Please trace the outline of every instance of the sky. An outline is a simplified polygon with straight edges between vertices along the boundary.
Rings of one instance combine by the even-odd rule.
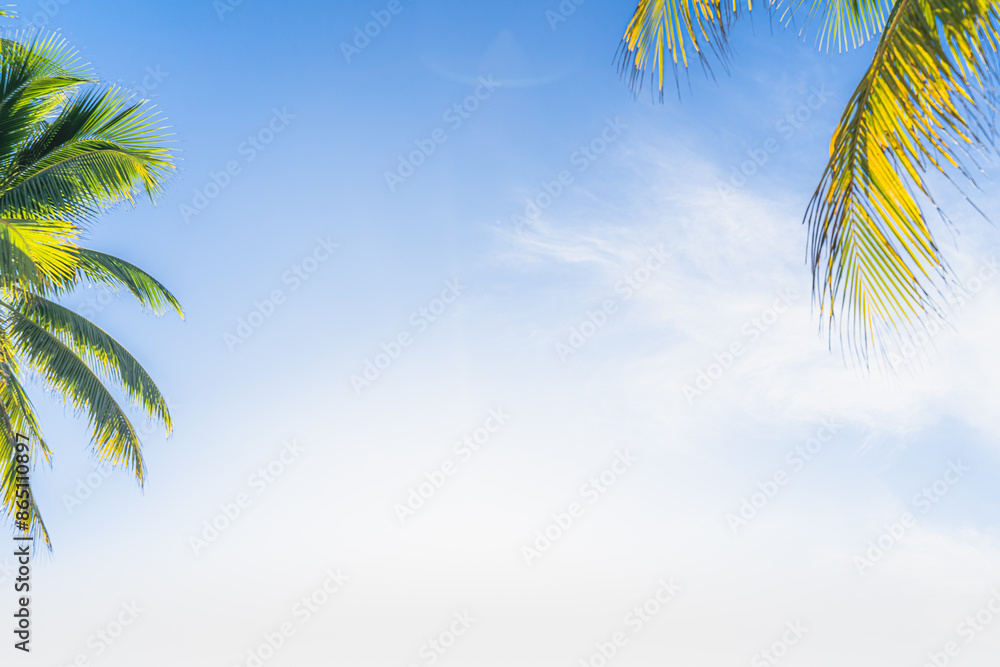
[[[108,470],[90,453],[86,420],[35,384],[29,388],[56,457],[31,478],[55,548],[33,562],[32,653],[5,648],[4,665],[197,666],[647,666],[994,665],[1000,646],[1000,510],[994,481],[999,473],[998,231],[944,186],[938,192],[954,226],[932,223],[965,293],[936,333],[900,351],[892,373],[864,373],[822,329],[812,298],[802,215],[825,164],[831,133],[873,50],[827,53],[760,11],[733,32],[733,61],[706,74],[695,64],[660,101],[647,84],[636,96],[620,78],[613,59],[634,4],[540,0],[482,3],[400,0],[353,3],[182,0],[170,3],[53,0],[20,5],[8,28],[59,31],[105,84],[122,86],[153,103],[169,127],[179,166],[160,200],[109,212],[86,242],[145,268],[178,295],[185,316],[147,314],[129,297],[85,287],[63,301],[115,335],[155,378],[175,418],[171,436],[136,413],[150,475],[143,489],[123,470]],[[14,610],[12,558],[0,556],[0,610]],[[996,185],[986,178],[975,200],[994,220],[1000,206]]]

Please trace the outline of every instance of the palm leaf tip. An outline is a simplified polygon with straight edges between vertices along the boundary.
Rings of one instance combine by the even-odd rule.
[[[167,288],[149,274],[131,263],[113,256],[90,249],[80,248],[78,261],[80,276],[111,287],[127,289],[143,306],[151,309],[155,313],[160,315],[172,308],[183,320],[184,314],[180,302]]]
[[[686,69],[695,56],[705,69],[711,72],[707,55],[712,54],[724,65],[728,54],[728,32],[741,12],[737,1],[717,0],[640,0],[626,29],[618,52],[619,70],[635,93],[641,89],[643,79],[647,71],[662,96],[665,82],[664,70],[669,65],[677,78],[678,66]],[[752,4],[752,0],[748,0],[748,10]]]
[[[811,27],[818,23],[820,27],[816,32],[816,47],[829,50],[830,46],[835,44],[840,52],[858,48],[875,38],[882,32],[893,5],[893,0],[791,0],[785,6],[781,19],[786,25],[801,18],[800,34],[804,36]],[[775,0],[772,4],[777,8],[784,4],[781,0]]]

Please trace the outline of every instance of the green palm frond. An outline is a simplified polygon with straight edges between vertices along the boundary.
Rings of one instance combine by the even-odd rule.
[[[168,289],[150,275],[130,263],[113,256],[86,248],[80,248],[77,265],[81,276],[114,288],[125,287],[144,306],[149,308],[156,314],[161,315],[169,308],[174,309],[183,320],[184,315],[179,301]]]
[[[958,174],[973,183],[974,151],[985,152],[990,147],[994,108],[991,92],[999,80],[996,49],[1000,44],[997,4],[975,0],[897,0],[870,67],[847,106],[832,141],[830,160],[807,210],[814,289],[823,312],[833,326],[838,316],[841,334],[856,357],[867,364],[871,348],[884,352],[888,340],[920,329],[922,316],[938,309],[935,294],[949,275],[917,199],[918,195],[935,205],[925,177],[928,169],[949,178]]]
[[[57,33],[38,34],[28,39],[27,35],[0,38],[0,53],[3,57],[3,66],[17,72],[27,67],[33,77],[68,76],[94,80],[89,66],[81,63],[78,53],[70,47],[67,41]],[[21,41],[21,37],[25,37],[25,41]]]
[[[73,407],[86,411],[92,432],[93,445],[100,459],[116,466],[121,465],[129,467],[140,483],[144,483],[145,471],[138,435],[124,411],[98,376],[70,346],[65,343],[54,333],[20,312],[19,308],[3,303],[6,309],[11,342],[17,354],[50,386],[66,397]]]
[[[121,203],[133,203],[138,194],[157,195],[174,166],[158,118],[120,89],[98,86],[63,39],[55,35],[26,40],[0,38],[0,503],[0,513],[10,517],[15,513],[14,439],[19,432],[29,437],[32,464],[50,460],[50,452],[20,378],[31,372],[89,418],[94,448],[101,460],[129,467],[141,484],[146,476],[138,434],[105,382],[123,388],[129,399],[150,417],[161,420],[169,434],[172,424],[164,399],[148,374],[124,347],[96,325],[44,297],[68,294],[84,283],[98,283],[129,290],[141,304],[161,314],[171,307],[183,316],[179,302],[162,284],[129,262],[76,245],[82,228],[99,214]],[[45,526],[31,496],[29,529],[50,544]]]
[[[163,146],[164,136],[144,103],[132,103],[122,89],[96,90],[85,93],[65,104],[60,113],[47,124],[41,132],[24,143],[15,154],[7,168],[0,193],[0,214],[8,211],[71,217],[76,220],[88,220],[115,204],[122,202],[134,203],[134,196],[143,191],[151,197],[159,193],[172,168],[171,155]]]
[[[28,396],[18,378],[20,373],[18,359],[8,337],[4,335],[0,340],[0,380],[0,401],[11,429],[27,436],[38,445],[38,449],[33,450],[33,463],[43,460],[47,464],[51,464],[51,452],[44,440],[41,427],[34,413],[34,409]]]
[[[77,64],[77,56],[57,34],[43,38],[37,38],[25,45],[14,40],[0,38],[0,148],[0,163],[7,167],[15,148],[39,131],[40,126],[66,101],[68,95],[82,84],[91,80],[87,72]],[[6,167],[0,172],[7,173]]]
[[[669,65],[676,74],[678,65],[687,68],[695,55],[703,66],[710,70],[708,57],[709,52],[724,63],[728,53],[728,33],[732,24],[738,17],[740,10],[739,0],[640,0],[624,35],[618,57],[620,71],[629,81],[631,87],[638,92],[647,70],[662,96],[664,88],[664,69]],[[752,7],[752,0],[747,0],[748,8]]]
[[[87,363],[90,368],[99,370],[104,376],[112,379],[124,388],[135,405],[142,409],[147,416],[164,422],[168,436],[172,425],[166,402],[148,374],[134,357],[117,341],[100,328],[81,316],[62,306],[36,295],[27,295],[13,305],[18,313],[45,329]]]

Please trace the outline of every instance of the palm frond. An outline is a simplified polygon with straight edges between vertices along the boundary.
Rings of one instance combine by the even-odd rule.
[[[835,44],[839,51],[845,51],[859,47],[876,38],[882,31],[893,5],[893,0],[791,0],[787,3],[777,0],[774,3],[775,8],[785,5],[781,18],[784,23],[801,22],[799,33],[804,35],[818,20],[820,25],[816,33],[816,44],[821,49],[826,49]]]
[[[640,90],[645,73],[649,72],[662,97],[664,88],[664,70],[669,64],[676,76],[678,64],[686,69],[695,55],[703,66],[710,71],[708,53],[724,64],[728,53],[728,32],[741,11],[737,0],[640,0],[625,32],[618,56],[619,69],[634,91]],[[752,7],[752,0],[747,0],[748,9]]]
[[[164,129],[146,104],[133,102],[126,91],[96,85],[91,73],[79,63],[78,56],[59,35],[0,38],[0,390],[0,513],[9,517],[17,510],[28,513],[29,529],[52,546],[31,492],[26,508],[17,507],[15,438],[19,432],[29,437],[31,464],[51,459],[31,404],[19,379],[25,373],[35,373],[58,394],[87,415],[92,432],[92,445],[101,459],[115,465],[128,465],[142,484],[145,474],[138,434],[102,378],[123,388],[131,401],[170,430],[172,425],[165,401],[143,367],[111,336],[85,319],[44,297],[68,293],[87,280],[129,290],[142,304],[161,314],[171,307],[183,316],[178,300],[158,281],[126,261],[76,245],[81,229],[101,213],[121,203],[133,203],[138,194],[157,195],[173,168],[173,156],[165,145]]]
[[[93,76],[88,66],[81,64],[78,53],[70,47],[67,41],[57,33],[50,33],[46,35],[38,35],[23,42],[19,38],[0,37],[0,54],[2,58],[0,69],[5,67],[15,71],[24,72],[27,78],[62,77],[72,77],[92,81]]]
[[[4,334],[0,339],[0,403],[12,431],[24,434],[38,445],[38,449],[33,451],[32,463],[36,463],[41,460],[51,465],[51,452],[45,441],[31,402],[19,380],[19,361],[8,337]]]
[[[883,355],[892,339],[918,331],[925,315],[940,310],[938,296],[951,275],[936,245],[917,196],[935,205],[925,177],[928,169],[949,178],[957,174],[974,184],[975,154],[992,148],[995,106],[991,92],[999,81],[996,50],[999,44],[997,4],[978,0],[898,0],[890,15],[872,63],[847,106],[831,142],[831,157],[807,210],[815,296],[832,329],[837,327],[851,352],[867,366],[872,349]]]
[[[124,287],[144,306],[149,308],[158,315],[165,313],[168,308],[172,308],[183,318],[183,310],[177,298],[163,285],[147,273],[130,263],[116,257],[90,249],[80,248],[77,261],[79,274],[97,283],[104,284],[114,288]]]
[[[167,434],[171,432],[172,424],[166,403],[152,379],[135,358],[117,341],[100,328],[81,316],[66,308],[37,295],[25,295],[12,305],[18,312],[49,332],[87,363],[90,368],[96,369],[125,388],[130,398],[148,417],[161,420],[165,425]]]
[[[37,37],[26,44],[10,39],[0,38],[0,166],[0,174],[6,174],[14,148],[29,138],[47,118],[65,102],[69,93],[81,84],[92,80],[85,69],[79,66],[76,54],[57,33],[44,37]]]
[[[50,452],[40,437],[37,421],[23,389],[8,365],[4,364],[0,366],[0,411],[0,500],[4,513],[16,518],[19,511],[23,513],[21,519],[27,526],[26,533],[43,539],[51,549],[51,541],[34,498],[30,482],[31,474],[27,475],[28,481],[23,487],[23,478],[18,473],[18,466],[25,465],[32,471],[40,458],[50,462]],[[19,441],[28,445],[27,460],[17,460],[18,454],[16,450],[19,434],[25,437]]]
[[[80,221],[88,220],[115,204],[122,202],[134,203],[134,196],[143,191],[151,197],[160,192],[164,181],[173,168],[171,154],[163,146],[164,136],[156,118],[142,102],[131,102],[122,89],[93,89],[62,106],[61,112],[38,133],[20,146],[7,169],[0,194],[0,213],[10,213],[64,216]]]
[[[22,513],[21,520],[28,525],[27,534],[42,538],[51,549],[51,542],[32,493],[29,472],[26,499],[17,470],[19,465],[27,465],[30,472],[40,460],[51,464],[51,453],[44,440],[31,403],[18,379],[18,360],[9,339],[4,335],[0,335],[0,502],[5,513],[16,518],[18,512]],[[18,461],[16,447],[19,435],[28,447],[27,460]]]
[[[76,408],[86,412],[93,435],[92,443],[100,459],[115,465],[124,465],[130,468],[140,483],[144,483],[145,471],[138,435],[124,411],[95,373],[71,348],[54,334],[9,304],[0,302],[6,308],[9,334],[14,349],[40,377],[61,394]]]

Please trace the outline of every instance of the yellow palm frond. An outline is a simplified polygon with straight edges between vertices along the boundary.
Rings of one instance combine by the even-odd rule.
[[[710,69],[707,58],[709,51],[723,63],[728,51],[727,34],[740,9],[737,0],[640,0],[625,33],[619,53],[619,65],[622,75],[628,78],[633,90],[641,88],[643,76],[648,71],[662,96],[664,85],[664,70],[668,62],[675,73],[679,63],[686,69],[695,55],[706,68]],[[747,0],[749,10],[753,0]]]
[[[832,138],[830,159],[807,210],[815,294],[825,319],[838,328],[849,349],[867,365],[873,349],[883,356],[891,340],[918,331],[926,314],[940,310],[938,295],[950,275],[932,236],[917,196],[936,206],[925,179],[929,169],[949,178],[959,174],[971,182],[975,152],[987,151],[993,120],[992,92],[998,81],[997,47],[1000,43],[998,5],[988,0],[898,0],[890,15],[872,63],[852,97]]]

